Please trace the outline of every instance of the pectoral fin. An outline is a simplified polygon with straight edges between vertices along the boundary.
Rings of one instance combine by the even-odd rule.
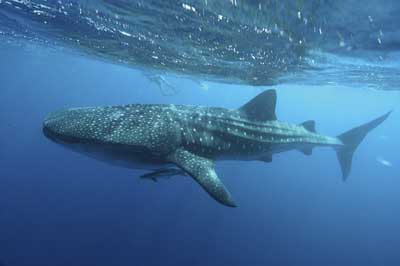
[[[218,177],[215,171],[213,161],[207,158],[202,157],[182,149],[178,149],[172,154],[167,158],[172,162],[185,171],[195,180],[198,182],[209,195],[219,202],[227,206],[232,207],[237,207],[233,200],[230,194],[225,187]]]

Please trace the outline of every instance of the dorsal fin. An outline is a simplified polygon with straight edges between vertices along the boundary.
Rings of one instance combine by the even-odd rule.
[[[247,119],[259,121],[275,120],[277,119],[275,114],[276,102],[276,91],[271,89],[272,90],[267,90],[261,93],[248,102],[239,109],[242,112],[247,115]]]
[[[316,133],[315,125],[315,121],[313,120],[310,120],[306,121],[300,124],[302,126],[307,130],[311,132]]]

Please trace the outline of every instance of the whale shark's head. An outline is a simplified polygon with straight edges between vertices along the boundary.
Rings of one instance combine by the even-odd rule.
[[[120,144],[133,145],[145,145],[147,141],[148,135],[146,131],[146,122],[141,113],[132,112],[132,108],[124,106],[112,106],[108,107],[92,107],[74,108],[66,109],[50,113],[44,120],[43,125],[43,132],[45,136],[54,141],[61,144],[109,144],[116,145]]]
[[[76,109],[67,109],[54,112],[50,113],[45,119],[43,123],[43,132],[46,137],[57,143],[62,144],[80,144],[87,143],[94,140],[93,136],[90,136],[91,129],[95,126],[88,120],[93,120],[93,114],[86,108],[78,108]]]
[[[143,127],[135,115],[130,114],[126,109],[115,107],[99,107],[95,108],[80,108],[66,109],[51,113],[44,119],[43,126],[43,134],[49,139],[66,148],[99,160],[125,167],[142,168],[144,163],[148,167],[148,162],[156,160],[148,149],[145,134],[141,131]]]
[[[105,153],[113,153],[114,157],[117,149],[119,155],[133,159],[144,159],[142,157],[157,156],[165,151],[161,148],[169,149],[171,141],[167,141],[163,138],[168,130],[154,127],[157,125],[162,125],[152,110],[147,107],[141,107],[137,105],[128,105],[125,106],[94,107],[65,109],[51,113],[44,119],[43,126],[43,134],[51,140],[65,147],[84,154]]]

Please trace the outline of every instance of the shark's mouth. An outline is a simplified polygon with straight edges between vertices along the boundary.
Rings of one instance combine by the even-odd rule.
[[[43,126],[42,131],[44,135],[44,136],[53,141],[60,144],[76,144],[85,142],[83,139],[61,133],[55,126],[55,122],[56,123],[58,119],[62,119],[64,117],[60,116],[56,117],[52,114],[46,118],[43,123]]]
[[[54,142],[62,144],[75,144],[82,143],[82,140],[79,139],[74,137],[66,136],[68,135],[59,134],[53,130],[49,127],[45,125],[44,125],[42,129],[43,134],[49,139],[53,141]]]
[[[54,141],[56,141],[56,138],[51,130],[44,124],[42,130],[43,134],[48,138]]]
[[[71,126],[74,122],[72,118],[78,114],[74,112],[78,109],[66,109],[50,113],[44,120],[42,130],[44,135],[51,140],[57,143],[64,144],[71,144],[86,143],[85,139],[74,136],[62,129],[67,128]]]
[[[43,123],[42,133],[49,139],[53,141],[59,143],[62,137],[62,136],[55,131],[52,125],[59,117],[58,114],[57,116],[55,111],[54,113],[50,113],[45,119]]]

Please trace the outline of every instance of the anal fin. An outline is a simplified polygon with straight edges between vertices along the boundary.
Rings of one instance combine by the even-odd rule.
[[[272,162],[272,155],[269,154],[265,155],[264,155],[257,159],[260,161],[262,161],[268,163]]]
[[[312,154],[312,148],[311,147],[307,148],[299,149],[299,151],[305,155],[309,156],[310,155]]]

